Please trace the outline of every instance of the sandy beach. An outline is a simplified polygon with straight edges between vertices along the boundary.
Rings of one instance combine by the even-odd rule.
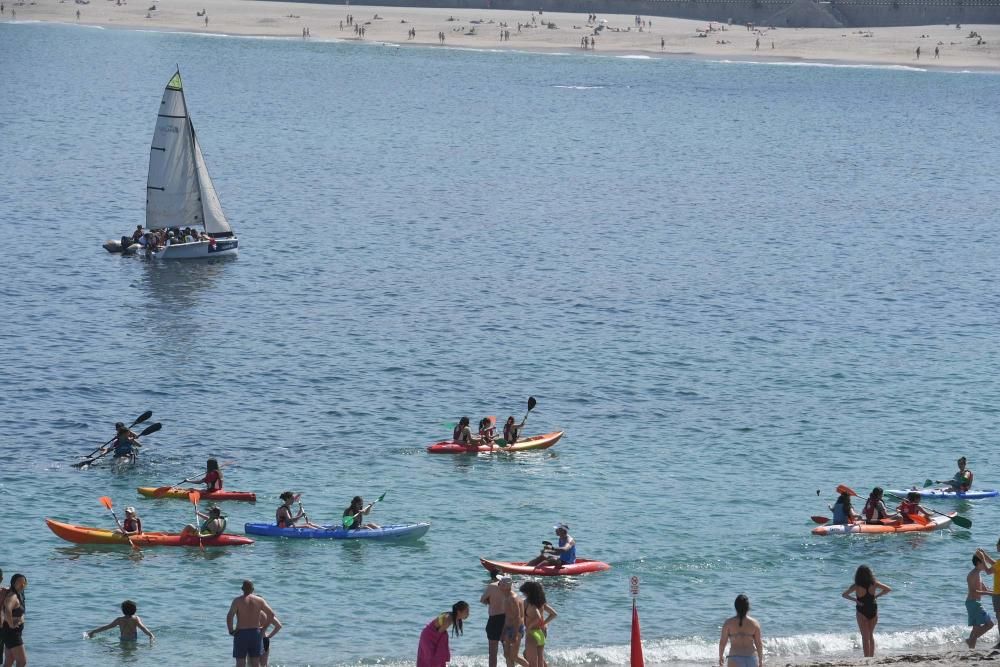
[[[92,0],[87,4],[65,0],[35,0],[31,2],[6,3],[0,20],[65,22],[99,26],[302,39],[306,29],[311,41],[352,40],[399,45],[430,45],[448,47],[583,53],[583,38],[594,38],[586,53],[659,57],[680,56],[725,60],[811,62],[928,68],[1000,70],[1000,25],[944,25],[863,29],[791,28],[773,29],[764,25],[750,32],[745,26],[646,16],[646,26],[636,25],[635,16],[602,14],[589,24],[587,14],[537,13],[502,10],[406,8],[365,5],[334,5],[242,0],[132,0],[118,5],[118,0]],[[354,24],[364,28],[364,38],[357,36],[347,17],[352,15]]]

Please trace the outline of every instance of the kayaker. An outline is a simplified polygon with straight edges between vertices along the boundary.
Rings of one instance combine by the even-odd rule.
[[[836,525],[845,525],[856,522],[858,518],[851,505],[851,496],[847,493],[842,493],[831,508],[833,515],[832,523]]]
[[[880,487],[875,487],[869,496],[863,509],[863,515],[868,524],[880,524],[882,519],[898,519],[901,517],[897,514],[889,514],[888,510],[883,499],[884,490]]]
[[[554,527],[558,540],[558,545],[553,545],[549,542],[544,542],[541,554],[527,563],[527,565],[536,566],[543,563],[556,566],[572,564],[576,562],[576,544],[574,539],[568,534],[568,524],[561,523]]]
[[[981,599],[982,595],[994,595],[991,591],[985,588],[981,579],[981,573],[987,570],[987,561],[988,557],[982,549],[977,549],[972,558],[973,568],[967,575],[967,598],[965,602],[968,618],[968,625],[973,628],[966,642],[970,649],[974,649],[978,638],[990,630],[994,624],[989,615],[982,606]]]
[[[519,665],[526,667],[527,661],[519,656],[520,646],[525,634],[524,615],[524,602],[514,591],[512,587],[512,578],[508,575],[503,575],[498,579],[498,584],[504,596],[504,615],[505,623],[502,636],[502,640],[507,667],[513,667]]]
[[[913,491],[907,493],[906,500],[903,500],[897,508],[905,523],[916,523],[912,516],[922,516],[928,520],[933,520],[930,515],[920,504],[921,497],[919,492]]]
[[[495,437],[495,420],[490,417],[484,417],[479,423],[478,436],[479,434],[479,444],[484,445],[493,446]]]
[[[16,574],[11,578],[9,589],[4,592],[3,598],[0,602],[0,640],[5,649],[3,664],[7,667],[23,667],[28,664],[22,635],[24,626],[25,607],[24,590],[28,584],[25,576],[21,574]]]
[[[134,456],[141,445],[137,440],[137,434],[132,431],[121,422],[115,423],[116,435],[110,449],[113,450],[113,458],[118,459]],[[105,453],[109,450],[105,449],[101,453]]]
[[[207,509],[207,514],[196,510],[196,515],[204,520],[200,527],[189,524],[182,530],[182,534],[187,533],[197,533],[203,537],[218,537],[224,533],[228,522],[218,506],[211,504]]]
[[[546,667],[544,656],[544,647],[547,642],[547,630],[549,623],[557,617],[557,612],[547,603],[543,587],[539,582],[533,581],[523,583],[519,590],[524,595],[525,603],[525,609],[524,616],[525,620],[526,638],[524,655],[529,667]]]
[[[952,479],[944,481],[938,480],[934,483],[946,484],[950,491],[963,493],[970,490],[974,479],[974,472],[967,468],[967,459],[963,456],[957,460],[958,472],[956,472]]]
[[[489,583],[486,587],[480,599],[481,604],[488,605],[488,618],[485,629],[488,641],[489,657],[489,667],[497,667],[497,662],[499,647],[505,623],[504,604],[506,595],[500,586],[500,582],[505,579],[510,581],[510,576],[505,576]]]
[[[374,502],[365,506],[361,496],[355,496],[352,500],[350,505],[343,513],[343,524],[345,528],[354,529],[359,529],[363,528],[372,529],[380,529],[379,525],[372,523],[362,523],[362,517],[371,513]],[[350,523],[346,518],[351,517]]]
[[[279,528],[290,528],[295,527],[296,522],[306,517],[300,505],[298,514],[293,516],[291,509],[296,497],[292,492],[287,491],[282,493],[279,497],[282,501],[282,505],[279,506],[276,511],[276,523]]]
[[[457,443],[466,446],[471,446],[473,442],[470,425],[470,421],[468,417],[462,417],[456,426],[453,432],[453,440]]]
[[[134,507],[129,506],[124,509],[124,519],[121,526],[121,532],[126,535],[138,535],[142,533],[142,525],[141,520],[138,516]]]
[[[223,488],[223,476],[217,460],[213,458],[207,460],[205,475],[200,479],[185,479],[182,484],[186,483],[205,484],[207,487],[204,492],[209,493],[216,491],[221,491]]]
[[[86,632],[85,637],[90,638],[97,634],[116,627],[120,629],[120,641],[125,642],[132,642],[137,641],[138,634],[137,630],[141,630],[151,641],[155,639],[154,635],[143,623],[140,617],[136,616],[137,607],[136,603],[130,600],[126,600],[121,605],[122,616],[105,625]]]
[[[873,657],[875,650],[874,630],[878,622],[878,607],[876,599],[889,593],[893,590],[877,580],[868,566],[862,565],[857,568],[854,578],[854,583],[841,594],[843,598],[853,601],[856,605],[856,617],[862,639],[864,657]]]
[[[251,665],[260,665],[259,659],[263,653],[263,636],[260,627],[270,625],[275,616],[274,612],[263,598],[254,594],[254,585],[249,579],[242,582],[242,595],[233,599],[226,618],[228,631],[233,638],[233,656],[236,660],[237,667],[245,667],[249,656]]]
[[[750,604],[749,598],[745,594],[741,594],[736,597],[734,604],[736,615],[726,620],[722,627],[718,651],[719,658],[718,663],[721,667],[726,659],[725,652],[727,644],[729,644],[728,667],[760,667],[763,663],[763,654],[761,634],[761,626],[757,620],[749,616]]]
[[[451,611],[442,613],[430,621],[422,630],[419,641],[416,663],[416,667],[446,667],[451,658],[449,643],[449,628],[454,636],[460,636],[463,631],[463,621],[469,618],[470,610],[468,603],[464,601],[458,601],[452,607]]]
[[[511,446],[517,442],[520,432],[524,425],[525,420],[518,424],[515,421],[514,416],[509,416],[505,423],[503,431],[503,438],[507,447]]]

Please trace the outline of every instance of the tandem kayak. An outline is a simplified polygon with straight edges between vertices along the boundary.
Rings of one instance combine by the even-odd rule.
[[[907,523],[895,525],[856,523],[844,525],[825,525],[814,528],[811,532],[816,535],[869,534],[924,532],[936,530],[950,525],[957,512],[952,512],[946,516],[936,515],[932,521],[926,525],[915,523]]]
[[[563,435],[564,431],[559,431],[520,439],[513,445],[508,447],[497,444],[493,446],[481,445],[466,446],[451,440],[440,441],[431,445],[426,448],[429,453],[440,454],[512,453],[517,452],[546,449],[556,444]]]
[[[199,537],[195,534],[164,533],[160,532],[145,532],[131,537],[131,543],[141,547],[152,546],[217,547],[245,545],[253,544],[254,540],[241,535],[225,534],[215,537]],[[130,540],[120,533],[110,530],[65,523],[46,518],[46,524],[57,536],[67,541],[79,544],[101,544],[130,545]]]
[[[492,573],[516,574],[534,576],[570,576],[602,571],[611,569],[610,565],[601,561],[582,559],[577,559],[575,563],[561,566],[546,565],[532,566],[528,565],[524,562],[512,562],[491,560],[480,558],[481,565]]]
[[[220,490],[222,491],[209,492],[200,489],[188,488],[172,488],[160,496],[155,495],[157,487],[140,487],[136,490],[140,495],[151,498],[156,497],[181,499],[188,500],[190,492],[197,491],[200,493],[201,500],[210,501],[233,501],[256,502],[256,495],[252,492]]]
[[[349,530],[337,525],[324,526],[320,528],[280,528],[276,524],[262,523],[246,523],[244,529],[247,534],[262,536],[304,539],[365,539],[374,540],[417,539],[426,534],[430,527],[430,523],[423,523],[381,526],[377,529],[369,529],[365,528]]]
[[[1000,490],[972,490],[965,492],[957,492],[949,490],[945,488],[929,488],[925,489],[889,490],[885,493],[904,497],[909,493],[915,491],[921,494],[921,498],[938,499],[965,500],[971,500],[991,498],[996,497],[1000,494]]]

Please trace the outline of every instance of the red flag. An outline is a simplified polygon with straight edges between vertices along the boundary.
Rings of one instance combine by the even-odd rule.
[[[633,599],[632,621],[631,634],[631,646],[630,667],[644,667],[644,661],[641,640],[641,633],[639,619],[635,600]]]

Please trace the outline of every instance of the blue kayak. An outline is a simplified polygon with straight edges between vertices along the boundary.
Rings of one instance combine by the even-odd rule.
[[[972,500],[990,498],[1000,496],[1000,491],[996,490],[971,490],[967,492],[957,492],[942,488],[927,488],[923,489],[895,490],[887,490],[885,494],[893,494],[901,497],[905,497],[907,493],[914,491],[920,493],[922,499],[942,499],[965,500]]]
[[[416,539],[422,537],[430,529],[430,523],[423,523],[383,526],[377,529],[369,529],[365,528],[348,530],[338,525],[324,526],[320,528],[279,528],[276,524],[268,523],[246,523],[244,529],[247,534],[262,536],[279,537],[302,539],[362,539],[375,540]]]

